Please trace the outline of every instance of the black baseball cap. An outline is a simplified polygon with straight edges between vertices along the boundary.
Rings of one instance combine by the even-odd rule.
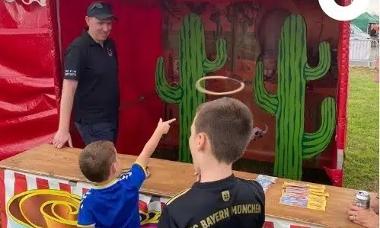
[[[116,18],[113,14],[111,5],[108,3],[103,2],[99,1],[94,1],[96,2],[91,3],[88,8],[87,11],[87,16],[92,17],[94,17],[100,20],[111,19],[116,19]]]

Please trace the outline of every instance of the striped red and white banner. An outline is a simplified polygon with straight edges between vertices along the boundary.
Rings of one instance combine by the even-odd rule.
[[[70,182],[66,180],[51,177],[34,175],[29,173],[17,172],[10,170],[0,170],[0,192],[1,198],[0,202],[1,222],[1,227],[6,228],[12,228],[12,221],[9,221],[6,211],[7,204],[12,197],[25,191],[39,189],[50,189],[61,190],[81,197],[87,190],[91,188],[91,184],[80,182]],[[140,215],[142,222],[142,227],[147,228],[155,228],[161,213],[162,205],[168,201],[168,198],[148,195],[144,194],[140,194],[140,200],[139,204],[140,210]],[[269,216],[266,216],[266,221],[263,228],[311,228],[318,227],[304,224],[299,224],[292,221],[284,220]]]
[[[306,224],[298,223],[294,221],[286,220],[273,217],[267,215],[265,219],[266,219],[265,223],[263,227],[264,228],[320,228],[321,226],[310,225]]]
[[[7,204],[12,197],[25,191],[39,189],[50,189],[61,190],[81,197],[86,191],[92,187],[91,184],[79,182],[70,182],[66,180],[43,176],[39,176],[27,173],[17,172],[10,170],[0,170],[0,192],[1,198],[0,203],[1,211],[1,227],[6,228],[12,228],[12,221],[9,220],[6,210]],[[140,215],[142,222],[144,228],[149,228],[156,227],[155,224],[158,220],[161,213],[162,205],[168,201],[168,198],[141,194],[139,195],[140,200],[139,204],[140,208]]]
[[[36,189],[53,189],[65,191],[79,196],[80,197],[92,186],[85,183],[69,183],[69,181],[48,177],[12,171],[13,170],[0,170],[0,184],[1,204],[1,218],[2,228],[11,227],[10,223],[8,220],[6,212],[6,204],[13,196],[26,191]]]

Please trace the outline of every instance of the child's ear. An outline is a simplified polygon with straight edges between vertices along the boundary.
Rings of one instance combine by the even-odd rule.
[[[201,132],[201,134],[200,132],[197,136],[197,146],[196,144],[198,151],[200,151],[204,150],[207,142],[207,136],[206,134]]]
[[[117,171],[116,162],[115,162],[113,163],[112,163],[111,168],[110,172],[111,170],[111,174],[115,174]]]

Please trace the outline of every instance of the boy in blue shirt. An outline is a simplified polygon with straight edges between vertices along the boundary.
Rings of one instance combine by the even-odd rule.
[[[91,181],[97,183],[95,187],[89,190],[82,198],[79,211],[78,220],[78,227],[107,227],[130,228],[140,227],[139,211],[138,207],[139,193],[140,188],[147,175],[145,167],[146,167],[149,159],[156,148],[162,135],[168,132],[170,125],[175,119],[163,122],[161,118],[153,134],[132,166],[129,172],[125,173],[120,176],[121,170],[116,150],[112,142],[108,141],[97,141],[87,145],[81,153],[79,159],[80,168],[84,176]]]

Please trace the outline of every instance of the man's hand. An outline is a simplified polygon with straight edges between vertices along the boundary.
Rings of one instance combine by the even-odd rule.
[[[57,148],[61,148],[68,142],[69,147],[73,147],[71,138],[69,130],[70,128],[70,120],[73,104],[75,93],[78,83],[79,82],[75,80],[71,80],[65,79],[63,81],[62,91],[62,95],[60,107],[59,120],[58,130],[55,135],[52,141],[52,144]]]
[[[371,209],[373,209],[376,214],[379,214],[379,193],[373,193],[372,195],[371,193],[370,200],[370,205]]]
[[[53,146],[59,149],[63,147],[66,143],[67,142],[70,147],[73,147],[72,142],[71,136],[69,132],[67,131],[62,131],[58,130],[55,135],[52,141]]]
[[[349,216],[349,220],[350,220],[354,223],[358,224],[365,227],[372,228],[377,228],[379,224],[379,216],[371,209],[366,209],[358,207],[354,205],[352,206],[351,206],[347,212]]]

